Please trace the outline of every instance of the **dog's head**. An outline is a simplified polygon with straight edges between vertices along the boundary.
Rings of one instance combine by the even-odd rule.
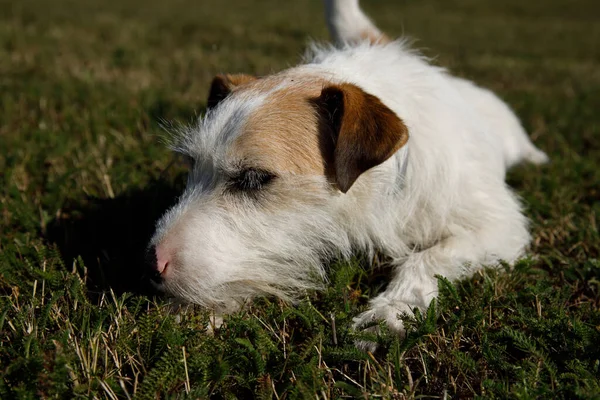
[[[217,76],[211,85],[206,116],[197,125],[181,134],[173,148],[191,161],[187,188],[176,205],[159,220],[149,251],[154,257],[153,267],[162,288],[168,293],[188,301],[212,307],[228,308],[233,303],[261,293],[269,293],[286,297],[298,288],[314,286],[322,272],[320,261],[335,252],[349,253],[352,241],[348,226],[354,224],[352,216],[371,195],[367,178],[357,179],[392,156],[408,139],[407,129],[402,120],[376,97],[349,83],[332,83],[317,75],[300,70],[289,70],[284,73],[263,78],[240,75]]]

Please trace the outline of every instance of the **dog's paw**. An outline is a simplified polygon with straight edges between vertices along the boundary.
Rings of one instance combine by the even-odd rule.
[[[384,302],[379,299],[374,299],[371,308],[353,319],[352,330],[371,333],[377,335],[380,333],[379,325],[373,325],[380,321],[384,321],[390,330],[400,336],[404,336],[405,330],[401,316],[407,313],[412,314],[411,308],[408,304],[385,301]],[[364,351],[373,352],[377,349],[377,343],[366,340],[357,340],[355,343],[356,347]]]

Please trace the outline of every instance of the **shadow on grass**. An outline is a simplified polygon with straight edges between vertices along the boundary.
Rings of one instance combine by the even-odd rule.
[[[49,225],[46,236],[49,241],[57,245],[67,265],[80,257],[87,270],[87,285],[91,298],[111,288],[116,293],[130,292],[147,295],[157,294],[148,277],[149,269],[145,252],[149,240],[153,233],[156,220],[174,203],[179,192],[174,184],[161,179],[148,184],[145,188],[133,190],[111,199],[87,198],[84,205],[79,204],[66,207],[58,218],[54,219]]]

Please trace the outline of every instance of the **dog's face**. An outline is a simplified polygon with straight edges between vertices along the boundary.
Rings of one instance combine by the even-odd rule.
[[[357,178],[395,153],[408,139],[407,129],[401,120],[375,97],[350,84],[332,84],[315,75],[290,70],[281,74],[259,79],[243,75],[219,76],[214,79],[208,100],[209,110],[198,126],[183,133],[174,147],[191,162],[187,187],[178,204],[168,211],[158,223],[150,250],[156,257],[154,266],[162,288],[168,293],[194,303],[225,309],[258,293],[269,293],[286,297],[299,288],[314,286],[322,272],[320,260],[336,251],[349,252],[351,239],[344,228],[348,204],[358,205],[360,200],[348,201]]]

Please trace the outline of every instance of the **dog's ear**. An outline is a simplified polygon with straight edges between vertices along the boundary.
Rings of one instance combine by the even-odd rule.
[[[323,123],[322,132],[323,137],[322,148],[329,173],[334,179],[338,187],[342,192],[346,193],[362,173],[382,163],[390,157],[408,141],[408,129],[399,117],[376,97],[365,92],[360,88],[352,84],[345,83],[326,86],[316,100],[317,107]]]
[[[256,77],[244,74],[231,74],[221,75],[221,74],[214,77],[210,87],[207,105],[208,108],[213,108],[237,87],[251,81],[257,79]]]

